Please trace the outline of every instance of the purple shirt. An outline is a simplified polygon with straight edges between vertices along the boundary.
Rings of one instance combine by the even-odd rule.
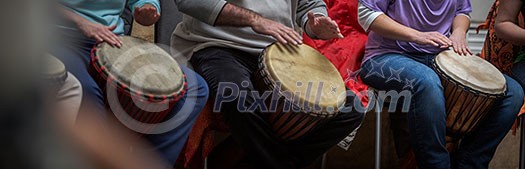
[[[382,12],[399,23],[422,32],[426,32],[437,31],[448,37],[449,36],[454,18],[459,14],[464,14],[468,15],[472,10],[472,8],[469,0],[359,0],[363,5],[375,11]],[[444,50],[430,45],[421,45],[411,42],[394,40],[382,37],[382,36],[371,31],[368,37],[368,41],[366,47],[364,62],[372,57],[389,53],[400,53],[398,54],[411,53],[436,54]]]

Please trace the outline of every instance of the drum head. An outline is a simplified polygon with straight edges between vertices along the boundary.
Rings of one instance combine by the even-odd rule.
[[[480,92],[497,95],[505,93],[506,88],[506,81],[502,73],[494,66],[480,57],[470,55],[466,56],[462,56],[458,54],[451,50],[448,50],[441,53],[435,58],[435,62],[438,68],[449,77],[465,86]]]
[[[277,43],[268,47],[263,55],[265,64],[270,77],[275,81],[281,83],[281,91],[289,92],[293,93],[294,101],[299,101],[301,108],[304,108],[306,104],[312,108],[321,108],[321,111],[330,113],[337,112],[338,108],[342,107],[346,99],[346,91],[343,80],[336,68],[327,58],[312,48],[304,44],[299,46],[284,45]]]
[[[127,85],[133,90],[139,91],[146,94],[159,95],[168,95],[178,93],[184,89],[184,79],[182,71],[177,63],[169,54],[159,47],[144,40],[127,36],[121,36],[123,44],[121,48],[112,47],[106,43],[102,43],[97,47],[96,54],[99,57],[98,64],[105,68],[107,72],[113,76],[117,82]]]
[[[46,79],[54,79],[59,80],[63,78],[65,76],[67,76],[67,71],[66,73],[65,65],[59,60],[55,57],[49,54],[46,54],[44,60],[46,63],[45,70],[43,71],[43,75],[44,75]]]

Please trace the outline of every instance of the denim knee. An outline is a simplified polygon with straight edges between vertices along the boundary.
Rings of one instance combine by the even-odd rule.
[[[418,93],[421,92],[430,94],[439,93],[443,93],[443,88],[441,80],[437,74],[433,72],[425,72],[427,73],[422,73],[422,74],[421,78],[416,80],[414,88],[414,92]]]
[[[209,89],[207,83],[202,76],[201,76],[192,70],[186,67],[181,66],[182,71],[185,73],[188,86],[188,94],[192,96],[194,96],[200,99],[205,98],[202,100],[207,100],[209,93]]]
[[[507,99],[506,99],[511,105],[515,105],[520,108],[522,105],[524,101],[524,93],[523,89],[519,83],[515,80],[505,75],[507,87],[506,95]],[[519,112],[514,112],[517,113]]]
[[[194,73],[197,77],[197,95],[199,99],[199,101],[202,105],[206,104],[207,101],[209,96],[209,88],[204,78],[199,75],[195,73]]]

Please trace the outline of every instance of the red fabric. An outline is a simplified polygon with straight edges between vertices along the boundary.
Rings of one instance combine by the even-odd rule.
[[[336,39],[327,41],[317,40],[313,40],[304,35],[304,42],[309,45],[315,48],[328,58],[336,67],[345,81],[346,86],[359,96],[366,107],[368,100],[366,96],[368,87],[362,82],[360,78],[355,79],[350,77],[350,73],[356,73],[360,70],[361,64],[364,54],[365,47],[367,39],[367,34],[358,23],[357,12],[358,1],[354,0],[324,0],[327,4],[328,12],[331,18],[337,22],[342,33],[345,37],[342,39]]]
[[[346,86],[357,94],[361,99],[364,105],[367,105],[368,99],[366,96],[367,86],[363,84],[359,77],[356,81],[349,77],[349,73],[356,72],[360,69],[362,59],[364,55],[364,51],[367,38],[366,32],[362,29],[357,20],[357,7],[358,1],[354,0],[325,0],[331,18],[338,23],[342,33],[346,38],[327,41],[312,40],[305,36],[304,42],[318,50],[328,58],[336,67],[345,81]],[[223,131],[228,131],[222,119],[216,114],[211,113],[211,106],[208,104],[199,117],[191,132],[185,147],[179,158],[178,163],[183,165],[185,168],[194,169],[203,168],[203,163],[205,158],[213,148],[214,144],[212,131],[216,130]],[[366,92],[361,94],[364,90]]]
[[[199,169],[204,168],[204,160],[209,154],[214,147],[215,143],[213,132],[216,131],[224,132],[228,132],[229,130],[222,117],[220,113],[213,113],[213,100],[210,99],[203,110],[200,114],[195,123],[189,136],[185,146],[182,151],[177,161],[177,164],[181,164],[184,168],[191,169]]]

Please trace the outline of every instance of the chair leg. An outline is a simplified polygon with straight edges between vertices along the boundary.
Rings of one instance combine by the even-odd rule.
[[[326,167],[327,153],[324,153],[322,156],[321,165],[321,169],[325,169]]]
[[[207,169],[208,169],[208,158],[207,156],[204,160],[204,167],[202,168]]]
[[[520,159],[520,164],[519,169],[525,169],[525,142],[524,144],[525,138],[525,116],[520,116],[522,117],[519,117],[521,122],[520,125]]]
[[[376,105],[376,127],[375,150],[375,169],[380,169],[381,167],[381,118],[382,106],[378,105],[380,104],[378,102]]]

